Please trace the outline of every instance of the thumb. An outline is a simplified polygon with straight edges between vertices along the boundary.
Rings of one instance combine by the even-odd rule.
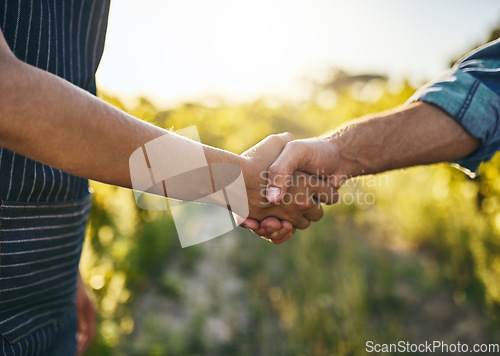
[[[303,146],[299,140],[289,142],[285,147],[274,163],[269,168],[268,172],[266,197],[269,202],[276,203],[282,200],[283,196],[287,191],[292,182],[292,175],[294,171],[301,168],[304,157],[304,144]]]

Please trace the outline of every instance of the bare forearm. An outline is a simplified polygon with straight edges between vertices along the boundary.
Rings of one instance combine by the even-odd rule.
[[[338,174],[353,176],[376,173],[388,170],[459,159],[472,153],[479,147],[479,141],[472,136],[452,118],[438,108],[426,103],[421,102],[402,107],[394,111],[355,121],[337,130],[327,138],[336,146],[340,154],[338,158]]]
[[[164,135],[170,135],[171,144],[188,150],[197,143],[137,119],[110,105],[58,77],[23,63],[14,58],[3,60],[0,74],[0,145],[33,159],[79,176],[125,187],[131,187],[129,168],[129,158],[132,152],[152,139]],[[204,145],[204,151],[209,162],[223,162],[243,164],[244,160],[236,155]],[[170,154],[166,149],[165,155]]]

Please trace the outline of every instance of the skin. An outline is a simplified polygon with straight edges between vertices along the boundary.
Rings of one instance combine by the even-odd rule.
[[[78,285],[76,298],[77,318],[77,354],[80,355],[86,350],[92,341],[95,335],[96,325],[96,310],[91,297],[79,273],[78,280]]]
[[[319,138],[292,141],[290,136],[284,135],[266,139],[255,149],[244,153],[250,158],[254,155],[258,156],[260,150],[272,149],[274,145],[280,146],[280,139],[286,142],[285,147],[269,169],[267,193],[273,188],[280,189],[277,195],[266,195],[269,201],[279,202],[287,190],[297,190],[296,186],[290,187],[287,183],[291,180],[298,169],[309,172],[330,181],[331,185],[339,188],[348,178],[366,174],[372,174],[394,169],[459,159],[467,156],[475,151],[479,146],[480,142],[469,134],[452,118],[438,108],[422,102],[418,102],[389,112],[351,122],[329,134]],[[271,232],[269,239],[274,243],[281,243],[289,239],[294,232],[294,228],[286,222],[281,222],[275,218],[267,218],[259,226],[253,225],[257,232],[262,231]],[[79,335],[88,334],[93,328],[93,319],[79,322]],[[78,336],[79,347],[89,340],[90,336]],[[89,305],[79,300],[85,300],[85,294],[78,300],[76,304]],[[279,235],[271,233],[285,231]],[[265,166],[270,162],[266,161],[261,164]],[[247,220],[247,224],[252,224],[252,220]]]
[[[314,174],[329,182],[338,189],[348,178],[369,174],[374,174],[385,171],[419,165],[424,165],[461,159],[471,154],[479,148],[480,141],[472,136],[448,114],[433,105],[422,102],[417,102],[374,116],[355,120],[322,137],[289,142],[269,169],[267,195],[269,202],[279,202],[288,188],[287,183],[290,179],[290,173],[297,169]]]
[[[272,238],[274,242],[282,242],[291,237],[296,228],[304,229],[313,221],[319,220],[322,215],[321,205],[300,197],[312,192],[331,197],[332,203],[336,197],[334,188],[299,185],[290,189],[294,198],[292,202],[285,204],[270,204],[265,198],[266,177],[262,174],[274,162],[285,145],[294,138],[289,134],[271,135],[240,156],[223,150],[201,144],[140,120],[110,105],[59,77],[20,61],[13,55],[0,30],[0,145],[24,156],[77,176],[132,189],[129,167],[129,158],[135,150],[150,141],[164,135],[168,138],[164,156],[168,158],[169,148],[175,147],[178,152],[188,152],[201,147],[208,163],[230,163],[241,167],[247,191],[242,193],[247,195],[249,204],[249,216],[244,225],[266,238]],[[94,309],[79,277],[77,301],[79,318],[79,352],[88,345],[93,336],[94,319],[82,317],[83,313]],[[196,195],[196,186],[191,186],[174,198],[187,200],[192,192]],[[267,218],[267,227],[261,227],[259,221]],[[310,176],[302,172],[294,172],[294,176]],[[225,206],[225,202],[212,201],[211,203]]]
[[[208,163],[231,163],[241,167],[247,188],[246,193],[249,199],[250,211],[249,218],[259,221],[269,216],[289,221],[293,227],[304,228],[318,215],[316,206],[304,209],[302,203],[270,206],[261,191],[266,185],[261,173],[266,170],[287,142],[294,138],[290,135],[273,136],[263,143],[269,150],[250,150],[241,156],[212,147],[200,144],[138,119],[110,105],[64,80],[54,75],[26,64],[15,58],[0,33],[0,94],[0,145],[32,159],[81,177],[128,188],[132,188],[129,167],[129,157],[138,148],[151,140],[163,135],[168,136],[168,145],[164,148],[167,157],[169,147],[176,147],[177,151],[188,152],[198,146],[202,146]],[[226,202],[212,202],[224,206]],[[174,196],[179,199],[186,198],[182,196]],[[195,190],[196,186],[189,188]]]

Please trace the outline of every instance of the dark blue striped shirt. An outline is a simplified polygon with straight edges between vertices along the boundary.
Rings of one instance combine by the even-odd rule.
[[[76,330],[75,295],[77,286],[78,266],[90,206],[87,180],[73,176],[0,147],[0,355],[71,355],[76,353]],[[110,0],[0,0],[0,28],[10,48],[19,59],[29,64],[59,76],[93,94],[96,92],[95,75],[103,50]],[[26,105],[30,105],[30,98],[26,97]]]
[[[103,51],[109,7],[109,0],[0,0],[0,28],[9,46],[18,59],[63,78],[93,94],[96,94],[95,74]],[[87,180],[72,176],[63,172],[31,160],[0,147],[0,198],[7,201],[40,202],[61,201],[78,199],[86,195],[88,187]]]

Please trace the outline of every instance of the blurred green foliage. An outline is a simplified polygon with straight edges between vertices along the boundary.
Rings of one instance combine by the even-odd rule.
[[[169,212],[146,211],[136,208],[131,191],[93,182],[93,208],[81,265],[83,276],[93,291],[100,315],[97,338],[87,355],[353,355],[364,354],[365,342],[388,343],[404,340],[415,343],[436,340],[454,343],[498,342],[500,327],[500,156],[491,161],[483,165],[478,179],[472,181],[459,171],[445,164],[414,168],[356,180],[343,187],[340,204],[325,209],[325,218],[283,245],[273,246],[241,229],[201,245],[181,249]],[[151,123],[174,130],[196,124],[203,143],[240,153],[269,134],[290,131],[298,138],[319,135],[350,119],[392,108],[405,102],[415,90],[407,82],[395,87],[380,77],[357,77],[350,81],[348,73],[336,71],[326,84],[315,88],[307,101],[292,104],[264,98],[247,104],[211,106],[190,103],[163,112],[143,97],[134,108],[127,108],[115,98],[102,96],[108,101]],[[345,199],[356,192],[362,200],[352,202]],[[340,77],[344,78],[339,86],[332,85]]]
[[[448,343],[498,343],[500,326],[500,158],[497,154],[492,161],[482,165],[478,179],[471,180],[463,173],[445,164],[414,168],[351,180],[342,190],[339,204],[325,209],[325,218],[283,245],[273,246],[242,229],[197,246],[181,249],[169,212],[147,211],[136,207],[131,191],[93,182],[93,207],[81,264],[82,275],[93,291],[99,313],[98,335],[87,355],[365,355],[365,342],[394,343],[400,340],[416,343],[438,340]],[[270,134],[289,130],[299,139],[322,134],[351,119],[393,108],[404,103],[416,90],[407,82],[395,87],[386,77],[377,75],[352,75],[341,70],[333,70],[324,82],[312,86],[309,100],[299,103],[287,103],[268,97],[244,104],[229,105],[220,100],[214,105],[188,103],[162,112],[144,97],[129,109],[119,99],[101,94],[103,99],[135,116],[159,126],[175,130],[196,124],[203,143],[240,153]],[[489,41],[498,38],[499,29],[493,29]]]

